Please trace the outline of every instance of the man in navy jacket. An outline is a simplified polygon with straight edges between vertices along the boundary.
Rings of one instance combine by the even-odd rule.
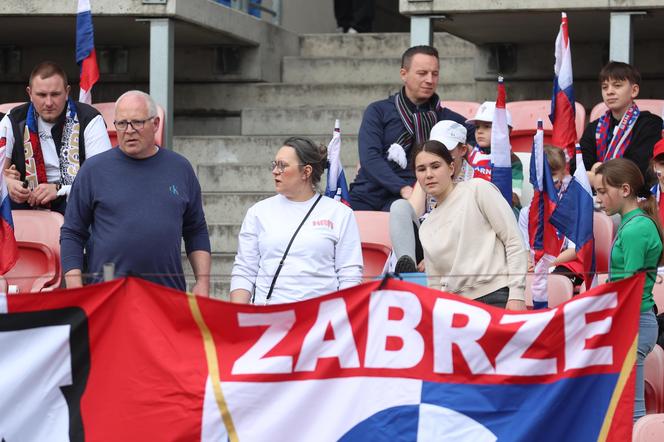
[[[428,139],[431,128],[437,121],[450,120],[465,124],[465,117],[444,107],[436,93],[439,76],[439,59],[437,50],[430,46],[414,46],[404,52],[400,72],[403,86],[399,93],[369,105],[364,114],[359,133],[360,170],[350,190],[350,204],[354,210],[371,210],[388,211],[392,202],[400,198],[408,198],[412,192],[412,187],[415,181],[410,155],[411,150],[415,145]],[[466,124],[468,131],[468,143],[474,144],[474,127]]]

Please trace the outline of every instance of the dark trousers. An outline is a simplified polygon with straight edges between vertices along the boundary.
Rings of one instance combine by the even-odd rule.
[[[334,11],[338,27],[342,27],[345,33],[351,27],[360,32],[371,32],[374,15],[374,0],[334,0]]]
[[[509,287],[504,287],[488,294],[475,299],[475,301],[481,302],[485,304],[505,309],[508,300],[509,294]]]

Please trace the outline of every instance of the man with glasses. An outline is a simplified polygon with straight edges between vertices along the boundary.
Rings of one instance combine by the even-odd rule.
[[[197,280],[192,292],[208,296],[211,254],[209,236],[203,210],[200,185],[190,164],[183,156],[155,145],[155,135],[161,123],[154,100],[148,95],[139,91],[128,91],[117,100],[114,121],[118,136],[119,148],[110,150],[87,161],[72,188],[61,236],[61,257],[67,287],[82,286],[83,246],[88,250],[88,268],[93,282],[99,281],[104,263],[113,262],[117,276],[137,275],[157,283],[180,290],[186,289],[181,262],[181,242],[183,237],[187,255]]]
[[[30,101],[14,108],[0,121],[0,146],[7,145],[3,168],[13,209],[47,208],[65,214],[67,196],[80,167],[86,159],[109,149],[111,145],[102,116],[94,107],[69,99],[70,87],[65,73],[59,65],[46,61],[36,65],[31,74],[27,91]]]

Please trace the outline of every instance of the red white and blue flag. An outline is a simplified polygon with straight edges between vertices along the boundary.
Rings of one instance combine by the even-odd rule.
[[[0,172],[0,275],[3,275],[13,268],[18,258],[18,248],[14,233],[14,228],[11,210],[11,205],[7,187],[4,178],[4,174]],[[6,143],[6,136],[0,137],[0,159],[5,159]]]
[[[220,441],[447,441],[464,442],[505,441],[631,441],[639,306],[644,274],[598,287],[550,310],[516,312],[492,307],[454,295],[397,280],[376,281],[298,303],[265,306],[241,305],[186,294],[138,279],[130,278],[48,294],[0,295],[0,392],[0,441],[47,440],[52,441],[119,440],[128,442],[153,440]]]
[[[76,59],[77,63],[80,67],[80,84],[79,101],[90,105],[92,101],[91,92],[92,88],[99,78],[99,73],[94,42],[94,34],[91,11],[90,0],[78,0],[77,18],[76,25]]]
[[[576,169],[573,177],[565,192],[560,199],[555,210],[551,216],[550,222],[557,228],[559,232],[575,243],[577,256],[583,265],[584,279],[587,288],[596,285],[594,243],[593,222],[594,212],[591,186],[586,173],[580,146],[576,145]]]
[[[534,255],[534,279],[532,289],[534,306],[538,308],[547,307],[547,280],[550,266],[561,251],[562,241],[555,228],[550,222],[551,215],[555,209],[558,201],[558,197],[544,148],[544,133],[542,120],[537,121],[537,131],[534,137],[530,165],[530,181],[533,186],[533,197],[530,204],[528,223],[530,248]]]
[[[349,196],[348,187],[343,167],[340,156],[341,144],[340,121],[336,119],[332,138],[328,145],[327,153],[329,166],[327,176],[327,182],[325,192],[325,196],[332,198],[349,206]]]
[[[552,144],[565,150],[568,162],[574,156],[577,137],[575,119],[575,101],[574,96],[571,48],[568,30],[568,21],[566,13],[562,13],[562,18],[560,28],[555,45],[555,57],[553,91],[551,103],[551,113],[549,117],[553,125],[552,138]]]
[[[510,206],[512,206],[512,180],[511,157],[511,147],[509,137],[509,128],[507,123],[506,106],[506,95],[503,77],[498,78],[496,105],[493,117],[491,135],[491,161],[492,165],[491,182],[496,185]]]

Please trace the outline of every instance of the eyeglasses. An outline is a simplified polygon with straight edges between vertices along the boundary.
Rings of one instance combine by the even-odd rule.
[[[146,122],[152,120],[157,116],[152,116],[142,120],[133,120],[127,121],[129,120],[114,121],[114,125],[117,130],[123,132],[127,130],[129,125],[136,131],[141,131],[144,127]]]
[[[290,166],[289,164],[282,161],[271,161],[270,164],[270,171],[273,171],[276,167],[279,173],[283,173],[284,172],[286,168]],[[297,164],[297,166],[304,166],[301,164]]]

